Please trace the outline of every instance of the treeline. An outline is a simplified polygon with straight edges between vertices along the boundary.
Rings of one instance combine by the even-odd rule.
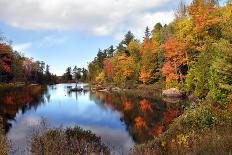
[[[35,61],[31,58],[28,58],[24,56],[18,52],[13,50],[13,49],[9,43],[3,39],[1,39],[0,42],[0,83],[19,82],[29,83],[48,84],[52,84],[57,82],[57,77],[51,73],[50,74],[49,65],[44,64],[46,63],[42,61]]]
[[[206,98],[225,103],[232,100],[232,32],[232,5],[229,0],[225,5],[221,6],[217,0],[195,0],[188,6],[181,4],[176,12],[174,21],[167,25],[156,24],[151,32],[147,26],[144,37],[142,42],[135,38],[133,34],[129,31],[115,49],[111,46],[104,50],[99,50],[97,55],[93,61],[88,65],[88,77],[91,82],[106,83],[114,83],[119,85],[134,84],[148,84],[161,83],[164,89],[175,87],[180,89],[188,94],[192,94],[201,99]]]
[[[87,80],[88,73],[87,69],[83,68],[78,68],[76,65],[73,69],[70,67],[67,68],[65,73],[61,76],[60,80],[62,80],[59,82],[86,82]]]

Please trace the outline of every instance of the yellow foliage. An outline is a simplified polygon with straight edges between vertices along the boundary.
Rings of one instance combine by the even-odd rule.
[[[101,83],[104,82],[105,74],[105,72],[101,71],[103,72],[100,72],[96,78],[96,81],[101,82]]]

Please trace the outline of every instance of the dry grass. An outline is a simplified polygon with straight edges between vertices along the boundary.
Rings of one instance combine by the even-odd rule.
[[[96,155],[105,155],[110,154],[108,149],[105,145],[101,143],[101,139],[94,134],[89,131],[82,130],[81,128],[77,127],[73,128],[69,128],[65,129],[57,128],[59,129],[49,129],[49,130],[42,134],[35,134],[33,137],[31,145],[31,151],[33,155],[39,155],[41,154],[48,155],[91,155],[89,154]]]
[[[9,143],[7,139],[4,134],[2,134],[1,130],[0,133],[0,155],[7,155],[9,150]]]

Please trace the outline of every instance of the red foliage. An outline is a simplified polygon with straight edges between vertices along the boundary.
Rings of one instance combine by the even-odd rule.
[[[147,129],[148,128],[145,121],[142,117],[138,116],[140,117],[136,117],[135,120],[135,124],[136,128],[140,129],[141,128],[146,128]]]
[[[13,104],[13,97],[10,95],[6,96],[6,98],[5,103],[8,104]]]
[[[151,111],[153,111],[151,107],[151,105],[149,101],[145,99],[144,99],[140,101],[140,108],[142,112]]]
[[[106,71],[107,76],[108,78],[112,78],[113,72],[113,67],[110,61],[111,60],[107,58],[103,60],[105,61],[102,63],[104,63],[104,67]]]
[[[168,111],[163,114],[163,120],[165,120],[165,122],[169,123],[168,124],[172,123],[174,119],[178,117],[181,113],[181,110],[179,109],[172,109]]]
[[[157,125],[156,125],[153,131],[153,135],[155,135],[157,137],[161,135],[165,130],[165,129],[164,125],[159,124]]]
[[[0,69],[6,73],[12,72],[11,71],[11,66],[10,68],[13,58],[11,51],[11,47],[5,44],[0,44]]]
[[[123,107],[125,111],[129,111],[129,110],[133,109],[133,105],[130,101],[126,101],[123,105],[125,106]]]

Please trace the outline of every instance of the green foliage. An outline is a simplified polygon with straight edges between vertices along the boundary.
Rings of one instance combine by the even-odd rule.
[[[209,79],[210,87],[210,91],[209,93],[210,97],[216,101],[220,101],[224,102],[224,103],[229,101],[228,97],[232,91],[232,55],[231,50],[232,48],[228,41],[224,40],[220,40],[218,44],[215,45],[215,50],[217,54],[215,58],[215,60],[212,64],[211,69],[210,67],[211,74],[210,81]]]
[[[130,57],[131,56],[134,58],[137,63],[139,63],[139,62],[141,59],[140,51],[141,49],[141,45],[139,41],[137,40],[133,40],[135,41],[131,41],[129,44],[128,49],[130,53]]]

